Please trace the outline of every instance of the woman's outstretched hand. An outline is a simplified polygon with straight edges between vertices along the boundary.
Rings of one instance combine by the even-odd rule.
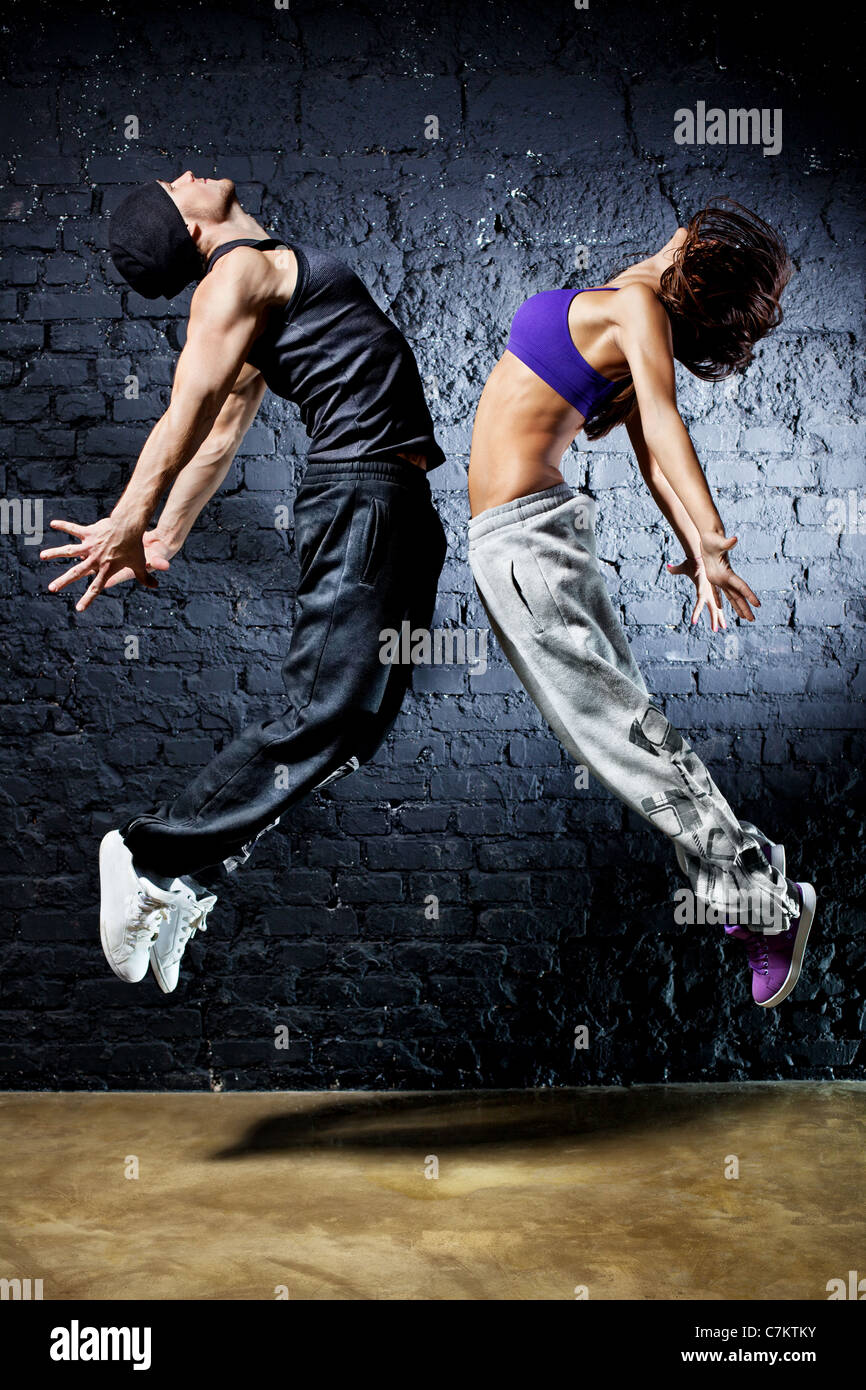
[[[710,532],[701,534],[701,553],[706,576],[714,591],[724,593],[738,617],[754,622],[755,616],[750,606],[760,607],[760,601],[746,582],[734,572],[729,559],[729,552],[737,543],[738,537],[727,537],[720,533]]]
[[[667,569],[672,574],[687,576],[694,583],[696,590],[696,601],[691,617],[691,625],[696,624],[705,606],[714,632],[727,627],[721,604],[721,595],[709,582],[702,557],[691,556],[678,565],[667,564]]]

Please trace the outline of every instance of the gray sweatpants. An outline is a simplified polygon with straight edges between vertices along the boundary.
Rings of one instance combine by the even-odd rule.
[[[469,522],[469,560],[481,600],[503,651],[546,721],[572,756],[624,802],[672,840],[692,890],[697,920],[738,922],[769,934],[784,930],[801,910],[795,884],[769,865],[759,845],[768,838],[749,823],[740,822],[687,741],[654,706],[610,600],[595,554],[595,500],[563,484],[482,512]]]

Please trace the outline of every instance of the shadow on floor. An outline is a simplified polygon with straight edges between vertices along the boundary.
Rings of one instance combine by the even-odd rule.
[[[215,1160],[235,1159],[251,1155],[313,1148],[404,1149],[465,1148],[545,1141],[569,1136],[584,1137],[668,1129],[702,1121],[714,1114],[742,1119],[747,1112],[796,1105],[796,1089],[754,1084],[747,1087],[669,1089],[662,1086],[589,1092],[583,1091],[396,1093],[327,1101],[256,1122],[236,1144],[213,1154]]]

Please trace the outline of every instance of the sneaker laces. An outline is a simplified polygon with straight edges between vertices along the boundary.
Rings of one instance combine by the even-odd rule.
[[[768,973],[769,964],[767,943],[764,934],[750,933],[750,937],[745,942],[747,955],[750,967],[754,972],[763,975]]]
[[[769,970],[769,957],[768,934],[750,933],[750,937],[745,942],[748,960],[752,970],[762,975],[767,975]],[[772,940],[788,939],[789,943],[793,939],[794,927],[789,927],[784,932],[773,934]]]
[[[133,948],[139,944],[139,938],[146,934],[153,940],[157,940],[161,924],[168,920],[168,908],[166,904],[154,898],[143,888],[139,888],[130,898],[127,905],[126,921],[124,929],[124,942]]]
[[[194,903],[181,903],[176,910],[181,913],[183,919],[172,948],[165,959],[165,964],[172,965],[179,963],[189,942],[196,932],[207,930],[206,919],[216,899],[205,899]]]

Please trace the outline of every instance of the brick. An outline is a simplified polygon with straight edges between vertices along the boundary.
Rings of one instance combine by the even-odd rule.
[[[798,626],[842,626],[845,622],[845,603],[836,599],[798,597],[795,606],[795,621]]]
[[[122,317],[122,308],[117,298],[106,293],[92,291],[85,294],[67,293],[69,294],[46,292],[28,295],[26,305],[22,316],[25,321],[32,320],[47,322],[54,320],[91,320],[116,319]]]
[[[681,150],[670,141],[682,72],[695,69],[695,35],[670,25],[663,45],[640,9],[548,34],[525,0],[497,26],[467,22],[414,23],[395,77],[394,16],[377,3],[332,22],[322,8],[313,39],[291,16],[239,27],[230,7],[211,7],[196,32],[199,75],[183,64],[190,22],[126,7],[126,50],[144,52],[150,81],[141,142],[122,142],[115,120],[129,96],[129,67],[109,53],[101,25],[44,25],[37,58],[12,72],[0,99],[6,147],[0,192],[0,495],[43,497],[51,514],[95,521],[113,505],[169,395],[191,296],[148,302],[124,286],[107,252],[108,217],[135,182],[167,173],[163,150],[191,148],[218,165],[262,224],[342,254],[412,341],[448,462],[429,477],[450,540],[433,625],[489,627],[466,562],[466,475],[476,402],[519,302],[535,290],[594,282],[671,234],[670,194],[686,214],[708,193],[747,180],[757,209],[784,228],[799,269],[785,296],[785,320],[745,375],[709,384],[676,369],[682,411],[727,525],[741,537],[734,564],[765,601],[754,625],[731,621],[727,636],[687,628],[691,589],[661,568],[680,548],[639,475],[625,429],[566,451],[565,478],[597,491],[603,575],[655,699],[703,757],[735,811],[785,841],[791,866],[821,861],[824,933],[791,1002],[784,1048],[743,1012],[743,975],[707,970],[707,942],[674,926],[669,902],[677,875],[669,843],[597,781],[575,790],[574,766],[490,636],[488,671],[421,667],[390,735],[363,771],[297,803],[221,890],[208,934],[193,941],[176,996],[130,991],[101,964],[93,932],[100,837],[132,814],[176,797],[235,730],[286,708],[282,669],[298,608],[293,505],[308,446],[296,408],[268,393],[228,475],[155,595],[127,585],[76,615],[73,595],[47,595],[48,567],[17,537],[0,537],[6,608],[0,772],[9,825],[0,856],[5,915],[0,1089],[465,1089],[670,1081],[864,1077],[861,1010],[849,988],[866,966],[866,914],[857,908],[863,820],[852,779],[864,763],[866,529],[832,530],[828,502],[866,504],[858,286],[863,206],[842,149],[832,189],[820,167],[799,182],[793,219],[775,163],[747,150]],[[820,153],[821,65],[807,44],[802,61],[775,36],[771,46],[751,33],[751,61],[799,94],[800,135]],[[25,10],[3,17],[9,53],[27,54]],[[571,1049],[575,1020],[596,1029],[589,1055]],[[854,52],[834,56],[833,79],[842,90]],[[123,661],[124,634],[141,636],[142,660]],[[626,84],[610,56],[628,51],[627,72],[654,71]],[[424,141],[423,121],[438,112],[442,139]],[[273,1048],[273,1025],[286,1021],[290,1048]],[[272,526],[275,502],[287,504],[289,531]],[[590,269],[573,271],[576,245],[589,247]],[[717,73],[720,102],[732,81],[730,62]],[[136,374],[141,397],[125,399],[124,378]],[[97,103],[87,72],[101,71]]]

